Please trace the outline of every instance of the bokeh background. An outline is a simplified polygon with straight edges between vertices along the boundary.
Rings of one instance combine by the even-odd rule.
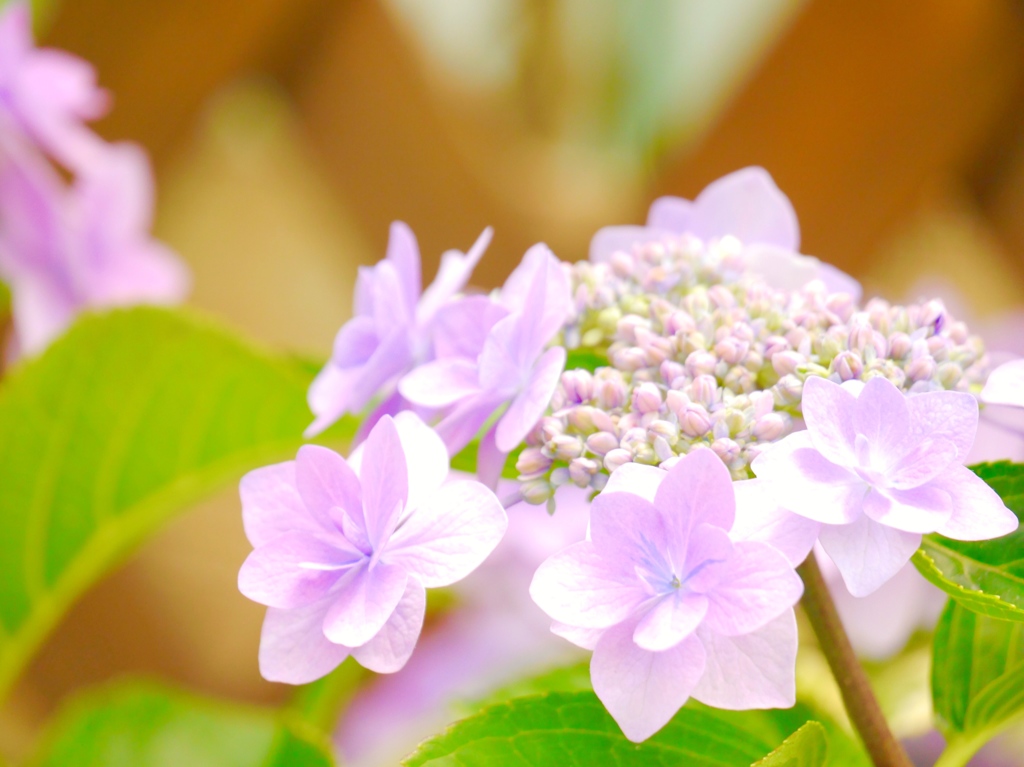
[[[348,316],[356,267],[382,257],[390,220],[405,219],[418,235],[428,276],[446,248],[466,249],[487,224],[496,227],[495,242],[475,276],[481,287],[498,285],[530,244],[545,240],[563,260],[585,257],[591,235],[603,225],[643,221],[650,201],[663,193],[691,197],[716,177],[746,165],[763,165],[792,200],[801,220],[804,250],[861,278],[868,293],[905,301],[938,294],[1000,348],[1024,351],[1024,199],[1024,3],[1019,0],[224,0],[52,0],[39,5],[39,38],[90,60],[115,98],[113,111],[97,127],[106,138],[135,140],[149,149],[158,178],[157,234],[178,251],[195,272],[192,304],[268,345],[324,359],[336,330]],[[59,701],[77,689],[127,672],[156,675],[206,692],[258,702],[282,701],[287,691],[259,679],[255,660],[263,609],[239,596],[234,579],[246,552],[237,499],[231,491],[185,514],[83,600],[47,643],[0,717],[0,742],[11,755],[22,753]]]

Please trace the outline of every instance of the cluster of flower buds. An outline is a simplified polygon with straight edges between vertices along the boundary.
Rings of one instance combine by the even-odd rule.
[[[670,468],[696,445],[710,446],[737,479],[750,477],[749,465],[763,447],[791,433],[799,416],[804,380],[815,375],[838,382],[883,376],[905,392],[976,391],[984,379],[986,360],[981,340],[948,315],[940,300],[900,307],[875,298],[861,308],[848,293],[832,293],[817,279],[798,290],[778,290],[744,267],[742,243],[730,236],[704,241],[686,234],[619,250],[602,263],[580,262],[571,267],[575,311],[563,330],[562,341],[571,353],[548,413],[531,432],[517,462],[524,497],[537,504],[549,500],[558,486],[568,483],[600,491],[611,472],[628,461]],[[607,360],[607,365],[593,370],[572,367],[574,359]]]

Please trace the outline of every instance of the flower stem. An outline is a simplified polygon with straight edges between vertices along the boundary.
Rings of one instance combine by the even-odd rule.
[[[797,570],[803,580],[805,588],[801,602],[840,689],[846,710],[855,728],[859,733],[875,767],[914,767],[890,729],[871,689],[866,673],[859,663],[841,622],[816,560],[813,551]]]

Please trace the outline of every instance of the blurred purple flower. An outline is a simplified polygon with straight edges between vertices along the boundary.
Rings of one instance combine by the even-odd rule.
[[[918,547],[923,533],[935,532],[961,540],[987,539],[1007,534],[1017,527],[1016,517],[1005,507],[997,494],[961,463],[970,450],[977,430],[978,408],[974,396],[965,393],[941,391],[905,396],[887,379],[878,376],[865,383],[857,397],[850,389],[820,378],[809,378],[803,390],[802,411],[807,427],[766,449],[750,466],[779,506],[822,524],[819,541],[838,568],[851,594],[860,597],[871,593],[897,573]]]
[[[728,533],[735,523],[735,495],[729,471],[712,451],[699,448],[685,457],[661,476],[652,501],[647,499],[653,475],[630,472],[640,481],[636,493],[620,489],[602,492],[592,503],[590,537],[549,558],[537,571],[529,592],[538,605],[556,621],[552,631],[592,651],[591,678],[595,691],[630,740],[641,741],[656,733],[691,696],[709,705],[730,709],[789,707],[795,702],[796,621],[792,608],[802,593],[802,583],[783,554],[764,542],[732,539]]]
[[[987,403],[997,405],[1008,405],[1020,407],[1024,407],[1024,360],[1017,360],[1008,361],[991,372],[981,393],[981,399]]]
[[[0,275],[11,287],[15,337],[22,353],[36,354],[65,329],[79,312],[90,309],[145,303],[167,304],[183,301],[190,283],[187,270],[172,251],[150,237],[153,183],[146,157],[141,149],[131,144],[106,145],[99,157],[68,186],[38,153],[10,134],[3,139],[0,155]]]
[[[614,226],[601,229],[593,238],[590,249],[590,261],[605,262],[617,251],[630,251],[634,245],[688,233],[705,241],[730,236],[736,237],[744,246],[743,257],[746,268],[760,276],[776,289],[797,290],[813,280],[822,280],[830,292],[848,293],[858,301],[862,290],[858,282],[835,267],[799,253],[800,235],[796,214],[789,200],[762,167],[748,167],[729,174],[711,183],[692,201],[670,196],[660,198],[651,205],[646,226]]]
[[[34,48],[29,3],[17,0],[7,5],[0,15],[0,131],[18,131],[71,170],[80,171],[103,159],[105,144],[82,122],[100,117],[106,112],[109,102],[108,94],[96,85],[93,66],[64,51]]]
[[[314,381],[309,391],[309,404],[316,418],[306,431],[307,438],[320,433],[344,414],[360,411],[377,395],[391,396],[398,379],[416,365],[426,362],[434,357],[434,323],[440,309],[465,286],[473,270],[490,242],[492,229],[485,229],[467,254],[451,250],[443,254],[436,279],[424,292],[421,287],[421,261],[416,239],[409,227],[401,222],[393,222],[386,257],[372,268],[360,268],[355,290],[355,316],[342,327],[335,340],[332,357]]]
[[[326,448],[310,445],[301,448],[296,460],[251,471],[241,482],[245,530],[254,548],[239,572],[239,588],[245,596],[269,607],[263,628],[259,658],[261,672],[267,680],[301,684],[324,676],[350,654],[362,665],[380,673],[391,673],[405,666],[419,636],[425,612],[425,588],[446,586],[465,577],[487,557],[500,540],[507,526],[506,513],[492,492],[478,482],[443,483],[448,473],[448,462],[441,439],[411,412],[380,419],[361,448],[347,461]]]
[[[545,412],[564,367],[567,352],[561,347],[544,348],[559,331],[570,309],[569,280],[561,264],[545,245],[532,246],[504,286],[496,302],[471,298],[451,310],[466,313],[459,323],[449,323],[452,330],[445,342],[452,351],[412,371],[402,379],[399,390],[406,399],[422,407],[448,409],[436,428],[453,455],[466,445],[499,407],[509,405],[485,439],[485,445],[494,444],[490,455],[486,456],[484,474],[489,474],[502,455],[517,447]]]

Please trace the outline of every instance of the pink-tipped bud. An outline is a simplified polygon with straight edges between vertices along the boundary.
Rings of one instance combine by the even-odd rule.
[[[933,359],[929,355],[910,360],[904,371],[907,377],[914,382],[929,380],[934,376],[936,369],[936,365]]]
[[[850,351],[843,351],[833,361],[832,366],[832,370],[839,375],[841,381],[846,381],[860,378],[863,372],[863,363],[859,355]]]
[[[568,424],[580,432],[587,433],[594,431],[595,427],[593,421],[593,416],[595,412],[599,412],[593,407],[584,405],[580,405],[571,409],[565,416]]]
[[[718,386],[717,381],[712,375],[701,375],[694,378],[688,387],[687,393],[691,401],[705,406],[710,407],[718,401]]]
[[[623,278],[627,278],[634,272],[635,266],[635,260],[631,254],[621,250],[613,253],[610,261],[611,267],[616,276]]]
[[[550,483],[545,479],[534,479],[524,483],[520,487],[520,492],[527,503],[534,505],[540,505],[545,503],[554,495],[554,489]]]
[[[689,398],[684,392],[677,389],[670,389],[666,394],[666,405],[670,411],[678,417],[690,402]]]
[[[626,400],[626,388],[624,382],[620,380],[612,380],[606,379],[599,382],[595,381],[595,397],[598,407],[606,411],[622,407]]]
[[[670,421],[659,419],[651,422],[647,427],[648,438],[652,439],[656,437],[660,437],[664,439],[671,445],[675,445],[679,437],[679,427]]]
[[[802,398],[803,383],[797,376],[791,374],[782,377],[775,385],[774,390],[777,396],[778,404],[783,405],[790,405],[799,403]]]
[[[679,416],[681,432],[689,437],[696,438],[703,436],[711,429],[711,419],[706,409],[702,406],[698,404],[690,404],[685,407],[684,412]]]
[[[632,453],[628,450],[617,448],[607,453],[604,457],[604,468],[611,473],[626,463],[632,462],[633,458]]]
[[[611,433],[607,431],[602,431],[590,435],[587,439],[586,443],[587,447],[592,453],[602,456],[619,447],[619,440]]]
[[[771,361],[774,370],[780,376],[784,376],[790,374],[795,373],[799,366],[806,363],[806,358],[802,355],[795,351],[781,351],[772,356]]]
[[[899,360],[904,358],[910,353],[912,345],[911,339],[906,333],[900,332],[896,332],[890,336],[889,341],[890,356],[894,359]]]
[[[584,488],[589,486],[592,475],[598,471],[599,467],[598,463],[592,459],[582,458],[576,458],[569,464],[568,469],[570,480],[579,487]]]
[[[733,337],[727,337],[717,342],[714,349],[716,354],[728,364],[733,365],[740,363],[746,355],[750,345],[746,342]]]
[[[711,444],[711,448],[727,465],[733,462],[741,456],[741,448],[738,443],[729,438],[718,438]]]
[[[667,386],[671,386],[676,381],[682,378],[686,375],[686,371],[683,365],[673,360],[666,360],[661,363],[659,370],[662,380]]]
[[[713,374],[718,361],[714,355],[705,351],[694,351],[686,357],[685,365],[690,375],[694,377]]]
[[[764,441],[775,441],[784,435],[788,428],[789,422],[788,417],[783,414],[773,412],[759,418],[755,424],[753,430],[753,435],[758,439]]]
[[[563,434],[556,437],[545,445],[545,450],[550,454],[552,458],[567,461],[582,455],[583,449],[583,442],[579,437]]]
[[[641,413],[657,412],[661,409],[662,403],[662,399],[660,389],[654,383],[645,383],[637,387],[633,394],[633,409]]]
[[[523,450],[518,457],[516,463],[516,469],[520,475],[527,476],[542,472],[546,472],[551,465],[551,460],[538,448],[534,447],[530,447]]]
[[[581,369],[567,370],[562,374],[561,385],[565,395],[566,404],[577,404],[585,402],[591,399],[593,391],[593,377],[589,371]]]

